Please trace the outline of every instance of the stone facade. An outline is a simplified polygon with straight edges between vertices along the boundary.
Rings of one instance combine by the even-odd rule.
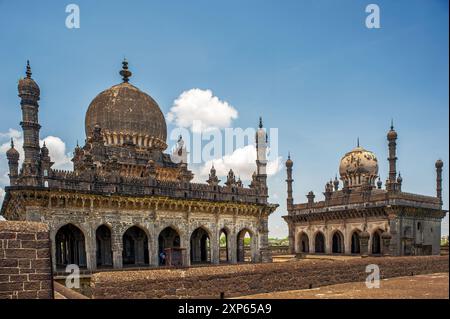
[[[52,270],[50,258],[50,243],[49,239],[48,226],[42,223],[24,222],[0,221],[0,299],[49,299],[53,298],[52,275]]]
[[[447,256],[418,256],[412,257],[372,258],[341,260],[305,259],[289,262],[251,265],[251,264],[203,268],[192,268],[185,270],[166,270],[165,269],[140,271],[102,272],[94,274],[91,279],[91,288],[92,298],[97,299],[156,298],[220,298],[222,292],[226,298],[261,293],[291,290],[305,289],[348,282],[363,282],[367,279],[366,265],[375,264],[379,266],[381,279],[386,278],[432,273],[448,272],[449,261]]]
[[[224,185],[220,185],[213,166],[207,183],[192,183],[193,173],[188,169],[186,148],[181,136],[172,154],[166,154],[166,123],[157,103],[149,96],[129,83],[128,63],[124,60],[122,72],[123,82],[100,93],[91,103],[86,114],[86,139],[84,147],[76,146],[73,159],[74,171],[64,171],[53,169],[48,147],[39,145],[38,105],[40,89],[31,77],[31,68],[27,65],[27,76],[19,81],[19,92],[23,114],[24,147],[25,158],[19,171],[19,155],[13,144],[7,154],[10,171],[10,186],[5,189],[6,193],[1,213],[8,220],[40,221],[49,225],[54,269],[62,269],[68,264],[77,264],[92,271],[99,267],[151,266],[166,265],[169,260],[177,265],[189,266],[193,263],[220,263],[219,240],[221,235],[226,237],[227,262],[234,263],[243,261],[270,262],[271,258],[268,242],[268,217],[278,205],[268,203],[266,168],[267,137],[261,121],[256,137],[257,157],[253,179],[249,187],[245,187],[231,169]],[[244,235],[250,236],[251,258],[244,258]]]
[[[378,172],[378,160],[373,153],[358,146],[342,158],[339,169],[343,187],[339,189],[340,183],[337,178],[326,183],[323,201],[315,201],[315,196],[312,191],[308,193],[306,203],[294,204],[292,193],[293,180],[292,175],[293,162],[290,158],[286,161],[287,175],[287,203],[288,215],[283,217],[288,224],[290,248],[291,253],[357,254],[364,255],[436,255],[440,254],[441,222],[447,212],[442,209],[442,161],[438,160],[435,165],[437,177],[436,197],[408,193],[402,191],[402,178],[396,169],[396,147],[397,133],[392,126],[387,135],[389,150],[389,176],[384,190]]]

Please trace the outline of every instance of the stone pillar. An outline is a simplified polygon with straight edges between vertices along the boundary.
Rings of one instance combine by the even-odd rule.
[[[260,222],[260,226],[259,233],[254,235],[257,235],[257,239],[259,239],[259,254],[257,254],[259,259],[258,262],[272,262],[272,256],[271,251],[269,246],[268,233],[269,233],[268,226],[268,216],[264,216],[266,217],[262,217],[262,219]]]
[[[214,264],[219,264],[220,262],[220,231],[216,226],[215,231],[215,232],[210,240],[211,248],[211,263]]]
[[[180,235],[181,247],[185,248],[185,249],[182,259],[183,257],[183,266],[188,267],[192,266],[191,265],[190,258],[190,238],[183,238],[185,237]],[[187,236],[189,236],[188,234]]]
[[[385,256],[389,256],[391,255],[390,246],[392,236],[391,235],[389,232],[385,232],[381,234],[382,244],[382,254]]]
[[[95,248],[89,247],[86,250],[86,261],[87,269],[91,271],[95,271],[97,267],[96,266],[96,252]]]
[[[295,226],[291,220],[288,224],[288,231],[289,249],[289,253],[291,254],[295,254]]]
[[[113,268],[118,269],[124,268],[123,267],[123,262],[122,251],[122,247],[117,247],[113,249]]]
[[[229,253],[230,261],[232,264],[236,264],[237,262],[237,237],[235,232],[234,232],[230,234],[230,238]]]
[[[362,257],[367,257],[369,252],[369,242],[370,234],[366,231],[364,231],[360,233],[360,239],[359,237],[360,243],[360,252]]]
[[[158,241],[158,236],[154,234],[151,238],[152,240],[151,242],[149,239],[149,248],[148,246],[149,254],[149,262],[150,266],[157,267],[159,266],[159,262]]]

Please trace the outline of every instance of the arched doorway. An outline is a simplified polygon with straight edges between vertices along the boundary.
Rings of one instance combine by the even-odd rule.
[[[133,265],[135,266],[148,265],[149,263],[148,238],[145,232],[140,228],[136,226],[132,226],[124,233],[123,238],[123,265]]]
[[[371,250],[373,255],[381,254],[381,237],[378,231],[374,231],[372,235],[372,241]]]
[[[56,266],[63,268],[70,264],[75,264],[81,267],[86,267],[86,261],[85,238],[81,230],[77,227],[71,224],[67,224],[59,229],[55,236],[56,254]]]
[[[323,234],[324,233],[318,232],[315,236],[315,253],[325,253],[325,238]]]
[[[224,228],[220,230],[219,241],[219,261],[222,262],[228,262],[230,261],[229,250],[229,238],[228,231]]]
[[[106,225],[102,225],[97,228],[96,233],[96,258],[98,267],[108,267],[112,266],[112,260],[111,237],[111,231]]]
[[[180,236],[174,228],[170,227],[167,227],[161,231],[158,237],[158,247],[159,261],[159,265],[166,265],[166,257],[167,249],[180,248]],[[171,256],[171,262],[174,257],[173,262],[178,264],[182,262],[181,252],[177,252],[174,256]]]
[[[195,229],[192,234],[190,240],[190,257],[191,263],[211,263],[211,244],[209,234],[204,228],[200,227]]]
[[[344,253],[344,241],[342,233],[339,231],[337,231],[333,234],[332,239],[332,253],[336,253],[340,254]]]
[[[307,235],[307,234],[302,232],[299,236],[298,239],[298,252],[303,253],[308,253],[309,251],[309,239]]]
[[[247,229],[243,229],[238,233],[237,238],[237,261],[240,262],[252,262],[252,255],[253,251],[252,248],[253,234]]]
[[[351,253],[354,254],[360,254],[360,237],[358,231],[354,231],[352,234],[351,239]]]

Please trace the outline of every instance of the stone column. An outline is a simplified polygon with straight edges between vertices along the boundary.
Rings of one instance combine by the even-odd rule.
[[[214,233],[212,235],[213,238],[210,239],[211,249],[211,263],[214,264],[219,264],[220,262],[220,231],[216,225]]]
[[[384,256],[388,256],[391,255],[390,246],[392,236],[391,235],[389,232],[385,232],[383,233],[382,233],[381,237],[383,245],[382,246],[382,253]]]
[[[291,254],[295,254],[295,226],[291,220],[288,224],[288,231],[289,249],[289,253]]]
[[[159,266],[159,262],[158,241],[158,236],[154,234],[153,235],[149,240],[149,248],[148,246],[149,254],[149,262],[150,266],[157,267]]]
[[[229,234],[230,238],[229,244],[230,242],[229,249],[229,253],[230,261],[232,264],[236,264],[237,262],[237,237],[235,232]]]
[[[95,271],[96,269],[96,250],[91,248],[90,248],[86,250],[86,261],[87,269],[91,271]]]
[[[180,236],[181,246],[183,248],[185,248],[185,250],[183,253],[183,266],[188,267],[192,266],[191,265],[190,258],[190,238],[185,238],[185,237],[190,235],[185,235],[185,236]],[[189,232],[187,233],[189,234]]]
[[[360,234],[360,239],[359,237],[360,243],[360,252],[362,257],[367,257],[368,255],[369,242],[370,234],[366,231],[362,231]]]
[[[268,233],[269,233],[268,226],[268,216],[264,216],[260,222],[260,225],[259,234],[257,234],[259,238],[259,262],[272,262],[272,258],[271,251],[269,246]]]
[[[122,252],[122,248],[121,246],[119,247],[115,247],[112,252],[113,254],[113,268],[118,269],[124,268],[123,267],[123,261]]]

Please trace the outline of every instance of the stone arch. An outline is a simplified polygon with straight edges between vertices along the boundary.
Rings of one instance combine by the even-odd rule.
[[[331,241],[332,247],[332,253],[341,254],[345,253],[344,236],[340,230],[335,230],[332,234],[332,243]]]
[[[374,255],[380,255],[382,252],[382,244],[381,235],[383,231],[380,229],[378,228],[374,230],[371,235],[371,245],[370,243],[371,250],[371,254]]]
[[[314,236],[314,252],[317,253],[325,253],[325,237],[322,231],[317,231]]]
[[[361,252],[360,239],[360,235],[361,231],[358,229],[356,229],[351,232],[351,240],[350,244],[351,250],[351,254],[360,254]]]
[[[171,225],[164,228],[159,232],[158,239],[158,251],[159,265],[166,265],[166,256],[169,250],[171,251],[175,248],[181,248],[181,235],[177,227]],[[174,254],[176,255],[171,256],[171,262],[178,264],[182,263],[182,259],[181,250]]]
[[[64,268],[70,264],[76,264],[80,267],[87,267],[86,250],[86,243],[85,236],[81,228],[71,223],[64,225],[60,227],[56,233],[55,238],[55,251],[56,267],[60,267]]]
[[[255,239],[255,235],[253,231],[246,227],[238,232],[236,237],[237,241],[237,262],[252,262],[254,261]]]
[[[231,260],[231,250],[230,252],[231,244],[231,231],[227,228],[229,227],[223,226],[219,231],[219,237],[218,241],[219,245],[219,262],[230,262]]]
[[[96,263],[98,267],[110,267],[113,265],[112,254],[112,229],[110,225],[106,224],[102,224],[97,227],[95,236],[96,250]]]
[[[133,225],[127,229],[124,233],[122,237],[122,242],[123,246],[122,255],[123,265],[141,266],[149,264],[149,238],[148,234],[145,229],[137,225]]]
[[[304,232],[303,231],[297,234],[297,252],[300,253],[309,253],[309,239],[308,235]]]
[[[210,263],[211,261],[212,250],[211,237],[211,232],[204,226],[200,226],[195,229],[191,234],[190,239],[190,263]]]

